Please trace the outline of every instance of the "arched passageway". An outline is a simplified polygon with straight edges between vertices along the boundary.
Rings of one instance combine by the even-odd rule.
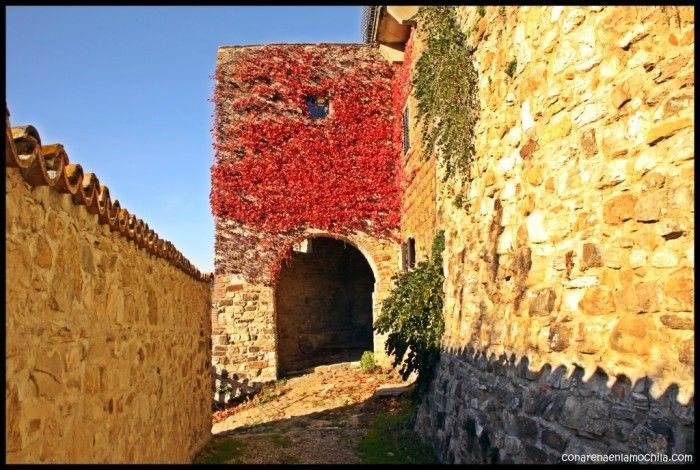
[[[373,306],[374,275],[368,262],[360,251],[350,243],[326,237],[308,239],[306,252],[293,251],[291,260],[283,266],[275,291],[278,369],[278,376],[320,365],[359,360],[363,352],[373,350],[372,312]]]

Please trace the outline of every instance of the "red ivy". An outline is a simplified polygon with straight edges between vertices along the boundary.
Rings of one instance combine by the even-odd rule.
[[[397,69],[393,79],[392,94],[392,99],[394,112],[396,117],[394,128],[394,140],[398,145],[402,145],[402,138],[403,130],[402,115],[403,109],[411,90],[411,72],[413,41],[415,28],[411,28],[408,40],[405,45],[404,54],[404,61],[397,65]]]
[[[366,46],[336,46],[269,45],[235,50],[231,60],[216,69],[214,142],[215,160],[212,170],[211,208],[216,218],[235,222],[239,232],[226,234],[227,243],[217,235],[217,258],[224,261],[231,250],[239,251],[234,267],[216,266],[219,272],[223,269],[244,274],[248,281],[265,283],[276,278],[280,263],[288,253],[292,243],[307,229],[316,229],[343,235],[361,231],[377,237],[393,238],[400,219],[400,148],[400,113],[396,115],[397,98],[392,81],[395,71],[374,49]],[[306,109],[306,98],[310,95],[330,98],[330,113],[324,119],[311,120]],[[246,256],[245,251],[257,256]]]
[[[411,72],[413,41],[415,28],[412,27],[404,50],[404,61],[396,65],[396,69],[392,83],[392,101],[394,113],[396,117],[393,132],[393,138],[399,148],[403,148],[403,110],[411,90]],[[409,182],[415,175],[405,174],[404,169],[404,162],[403,158],[398,158],[396,163],[399,168],[396,173],[398,180],[398,185],[403,188],[407,186]]]

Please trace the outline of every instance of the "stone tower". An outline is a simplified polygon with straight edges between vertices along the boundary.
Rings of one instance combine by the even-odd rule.
[[[393,138],[392,78],[394,70],[373,45],[274,45],[219,48],[216,73],[214,138],[215,162],[212,168],[211,207],[216,220],[215,285],[213,295],[213,364],[250,380],[270,380],[289,372],[321,364],[358,359],[366,349],[383,356],[384,340],[372,333],[372,325],[391,286],[391,276],[400,265],[397,233],[401,195],[398,161],[400,150]]]

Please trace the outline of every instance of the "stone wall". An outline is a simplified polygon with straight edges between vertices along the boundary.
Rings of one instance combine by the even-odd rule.
[[[251,284],[238,275],[217,273],[214,280],[212,317],[213,351],[212,362],[219,374],[223,371],[237,378],[260,382],[275,380],[278,375],[275,290],[273,286]],[[380,239],[361,233],[357,233],[347,237],[309,229],[307,236],[312,237],[323,236],[345,241],[358,248],[371,267],[375,279],[372,308],[373,322],[381,312],[381,303],[388,295],[392,287],[391,276],[397,271],[399,264],[399,248],[396,243]],[[374,333],[374,351],[377,362],[387,364],[389,360],[384,350],[385,336]],[[218,235],[225,238],[226,233],[222,225],[217,228]],[[222,251],[221,256],[226,257],[226,252]]]
[[[404,156],[404,170],[405,186],[402,198],[402,206],[400,227],[402,241],[412,237],[415,241],[415,259],[416,263],[429,258],[433,240],[437,229],[436,196],[436,173],[435,156],[431,155],[429,159],[425,160],[420,150],[421,140],[414,120],[417,113],[415,99],[409,96],[407,103],[409,118],[414,124],[411,128],[410,136],[411,146]],[[413,51],[414,55],[420,53],[420,47]]]
[[[6,167],[6,462],[11,463],[135,463],[187,463],[210,435],[211,421],[210,323],[209,318],[210,291],[207,278],[173,265],[173,260],[144,249],[103,221],[101,214],[91,214],[85,205],[75,205],[71,193],[61,193],[49,185],[30,186],[23,176],[31,178],[38,166],[25,170]],[[26,162],[29,154],[17,159],[8,133],[6,161]],[[46,156],[41,165],[55,164]],[[42,146],[45,157],[50,146]]]
[[[249,284],[236,275],[216,274],[214,281],[212,319],[212,362],[218,373],[225,373],[232,376],[265,382],[277,379],[276,342],[274,315],[274,292],[271,286]]]
[[[642,454],[665,455],[694,453],[694,407],[679,404],[675,385],[656,399],[650,392],[651,381],[646,377],[633,382],[624,377],[610,377],[600,368],[587,380],[581,367],[569,370],[561,366],[554,367],[547,365],[533,370],[526,357],[490,356],[468,349],[443,351],[439,371],[419,412],[417,426],[433,444],[441,460],[448,463],[561,463],[563,454],[589,455],[596,454]]]
[[[452,181],[442,185],[438,174],[438,226],[446,228],[444,353],[434,387],[422,410],[419,430],[434,441],[444,460],[477,461],[483,456],[474,440],[490,441],[484,450],[503,460],[526,461],[555,460],[562,452],[577,449],[653,451],[691,450],[694,373],[694,186],[694,24],[693,7],[486,7],[483,18],[476,7],[459,7],[463,29],[469,32],[479,79],[480,116],[475,137],[476,154],[464,209],[456,209],[450,197]],[[557,394],[568,397],[550,407],[544,385],[512,374],[498,374],[492,366],[477,367],[455,351],[473,350],[488,357],[527,358],[528,371],[564,367],[567,377],[580,369],[585,381],[569,379]],[[610,377],[609,385],[588,396],[586,384],[598,370]],[[632,384],[620,399],[611,388],[616,380]],[[522,393],[542,396],[538,405],[528,408]],[[637,401],[652,403],[640,413],[630,411]],[[538,439],[522,441],[518,424]],[[512,78],[505,72],[514,63]],[[445,421],[429,417],[444,414]],[[602,422],[613,430],[601,431]]]

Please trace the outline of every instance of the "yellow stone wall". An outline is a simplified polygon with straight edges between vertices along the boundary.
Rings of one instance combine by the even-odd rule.
[[[419,143],[418,135],[411,135],[412,147],[404,156],[404,165],[405,187],[402,199],[402,207],[400,228],[402,241],[411,237],[415,239],[416,263],[428,259],[436,230],[436,174],[435,157],[433,156],[427,161],[422,158],[422,153],[416,147]],[[415,101],[409,98],[408,103],[410,116],[415,116]]]
[[[29,187],[17,168],[6,168],[6,462],[83,463],[93,462],[116,463],[188,463],[211,433],[210,286],[139,247],[101,223],[81,205],[74,205],[69,194],[61,194],[47,186]]]
[[[480,116],[475,137],[476,152],[465,210],[456,209],[449,196],[452,183],[442,184],[438,169],[437,225],[446,229],[445,347],[456,351],[469,347],[488,354],[528,357],[533,371],[545,364],[583,367],[590,376],[598,366],[612,378],[625,374],[632,382],[647,375],[653,383],[652,394],[657,397],[673,383],[679,384],[679,401],[686,402],[693,395],[694,351],[694,23],[692,7],[624,7],[488,7],[482,18],[475,7],[459,7],[463,29],[469,32],[479,79]],[[517,64],[512,78],[505,71],[514,59]]]
[[[437,229],[436,194],[437,183],[435,155],[431,155],[426,159],[422,150],[422,141],[418,126],[416,100],[410,93],[405,104],[409,112],[410,140],[410,146],[408,150],[403,156],[403,167],[404,189],[402,196],[401,218],[400,227],[401,239],[405,241],[411,236],[415,241],[416,263],[429,258],[433,240]],[[422,41],[416,41],[413,45],[411,57],[411,67],[413,67],[423,48]]]

